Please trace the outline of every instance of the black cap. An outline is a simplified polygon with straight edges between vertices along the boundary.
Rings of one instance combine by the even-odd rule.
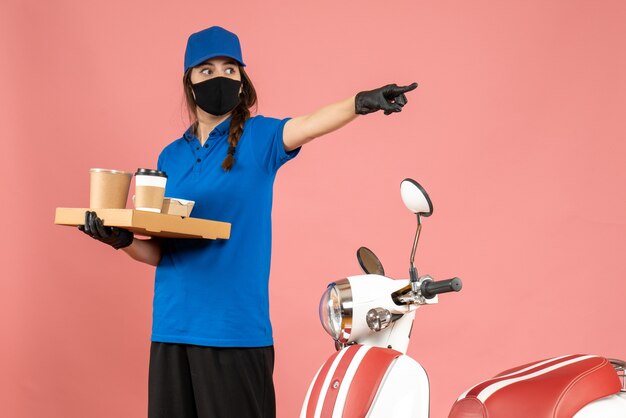
[[[139,175],[146,175],[163,177],[167,178],[167,176],[166,172],[153,169],[139,168],[138,168],[134,176]]]

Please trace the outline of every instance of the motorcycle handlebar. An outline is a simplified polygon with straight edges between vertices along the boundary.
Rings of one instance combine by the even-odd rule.
[[[421,285],[421,291],[422,295],[427,299],[431,299],[438,294],[450,292],[459,292],[462,288],[462,281],[457,277],[448,280],[436,281],[428,280],[423,282]]]

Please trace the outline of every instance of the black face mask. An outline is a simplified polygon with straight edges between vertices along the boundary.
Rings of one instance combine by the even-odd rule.
[[[210,79],[191,85],[194,93],[196,102],[199,107],[206,112],[212,115],[219,116],[226,114],[237,106],[240,102],[239,93],[239,89],[241,85],[241,81],[234,80],[226,77],[215,77]]]

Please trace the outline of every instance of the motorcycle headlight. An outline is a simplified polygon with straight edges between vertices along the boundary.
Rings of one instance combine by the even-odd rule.
[[[350,336],[352,328],[352,294],[350,284],[347,278],[330,284],[322,296],[319,307],[319,312],[320,320],[325,330],[333,339],[342,343],[346,343]]]

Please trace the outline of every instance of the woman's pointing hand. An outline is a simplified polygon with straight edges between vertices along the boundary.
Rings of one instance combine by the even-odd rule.
[[[400,112],[403,106],[407,103],[407,99],[404,93],[414,90],[419,85],[415,82],[407,86],[398,86],[395,84],[390,84],[374,90],[361,92],[356,95],[355,102],[355,112],[358,114],[368,114],[382,109],[386,115],[396,112]]]

